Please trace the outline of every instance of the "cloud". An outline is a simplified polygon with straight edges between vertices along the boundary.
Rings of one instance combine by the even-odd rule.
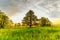
[[[29,7],[30,7],[38,1],[40,0],[0,0],[0,9],[4,11],[9,15],[15,14],[15,13],[24,11],[26,9]]]
[[[24,10],[25,11],[31,9],[29,8],[33,9],[33,10],[38,17],[38,13],[39,15],[39,17],[44,16],[48,17],[49,18],[60,18],[60,0],[0,0],[0,10],[1,10],[5,11],[8,16],[12,16],[16,14],[19,13],[19,14],[23,12],[25,14]],[[21,14],[20,16],[22,16]],[[37,12],[37,10],[38,10],[38,11]],[[40,14],[40,12],[41,12],[41,13]],[[16,15],[16,16],[17,16],[18,15]]]
[[[51,18],[56,18],[60,17],[60,0],[47,0],[43,1],[43,2],[38,4],[39,6],[44,8],[46,12],[48,9],[49,13],[48,11],[48,16]]]

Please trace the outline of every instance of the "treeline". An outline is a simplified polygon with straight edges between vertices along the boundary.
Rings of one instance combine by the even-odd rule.
[[[22,21],[22,25],[25,26],[31,26],[29,27],[36,26],[43,26],[41,27],[46,26],[51,26],[51,21],[47,18],[43,17],[42,16],[39,20],[35,14],[34,16],[34,12],[31,10],[29,10],[26,14]]]
[[[0,11],[0,28],[10,28],[19,27],[23,26],[21,27],[26,26],[26,27],[29,26],[29,27],[36,26],[43,26],[41,27],[46,26],[51,26],[51,22],[48,18],[42,17],[39,19],[38,20],[37,16],[35,16],[33,11],[31,10],[29,10],[26,14],[22,21],[22,23],[13,23],[13,21],[9,19],[9,18],[4,12]]]

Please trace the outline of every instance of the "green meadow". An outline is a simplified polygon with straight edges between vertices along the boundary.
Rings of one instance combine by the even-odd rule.
[[[25,28],[13,29],[0,29],[0,40],[60,40],[60,27],[55,27],[51,26],[53,27],[37,27],[29,28]]]

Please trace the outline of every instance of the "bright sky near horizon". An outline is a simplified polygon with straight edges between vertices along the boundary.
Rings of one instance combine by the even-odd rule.
[[[43,16],[48,18],[52,21],[56,20],[58,17],[60,20],[60,0],[0,0],[0,10],[4,11],[10,18],[11,19],[15,22],[21,22],[21,21],[25,15],[29,10],[33,10],[34,11],[36,16],[39,18]]]

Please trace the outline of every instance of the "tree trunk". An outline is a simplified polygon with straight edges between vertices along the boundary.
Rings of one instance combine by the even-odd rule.
[[[32,16],[30,12],[30,29],[32,26]]]

